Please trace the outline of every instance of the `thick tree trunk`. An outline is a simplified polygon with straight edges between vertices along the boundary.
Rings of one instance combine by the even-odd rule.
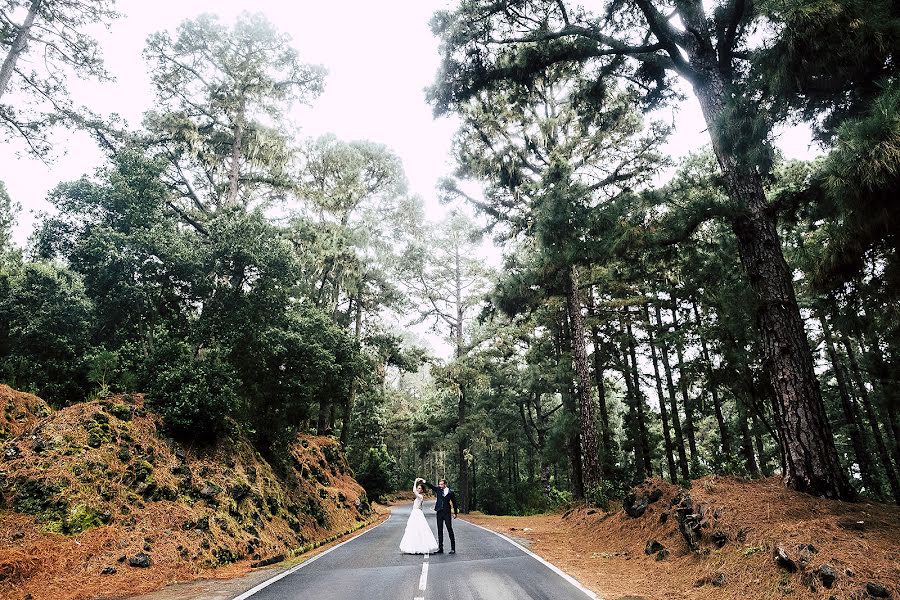
[[[715,57],[702,56],[692,61],[698,72],[692,83],[703,112],[731,201],[741,212],[732,218],[731,227],[736,236],[740,258],[758,303],[757,322],[761,335],[765,361],[777,404],[785,459],[784,484],[790,488],[832,498],[852,498],[854,494],[840,465],[814,369],[812,355],[795,295],[791,270],[784,258],[776,226],[776,213],[767,203],[760,174],[746,157],[742,158],[727,141],[737,128],[726,110],[726,101],[731,95]]]
[[[316,429],[319,436],[328,434],[328,426],[329,404],[324,394],[320,398]]]
[[[825,346],[829,359],[832,364],[844,416],[863,484],[867,492],[877,498],[881,497],[882,492],[881,487],[873,476],[870,456],[859,428],[860,419],[854,400],[851,395],[845,372],[835,346],[831,328],[824,315],[819,311],[818,318],[822,327]]]
[[[701,346],[702,357],[706,365],[708,383],[713,403],[715,416],[719,430],[721,449],[721,455],[720,463],[726,463],[731,457],[732,452],[731,445],[731,436],[726,423],[723,412],[710,354],[702,330],[702,322],[697,303],[694,299],[692,305],[698,329],[698,336]]]
[[[670,479],[673,483],[677,483],[678,479],[672,442],[668,419],[668,411],[658,364],[658,359],[653,332],[653,325],[651,324],[648,306],[645,304],[643,308],[644,312],[644,318],[648,334],[648,341],[651,351],[651,358],[653,366],[654,376],[658,396],[658,400],[663,431],[664,445]]]
[[[573,497],[578,500],[584,498],[584,486],[582,473],[581,440],[580,432],[577,428],[569,434],[567,441],[567,452],[570,464],[570,478]],[[563,350],[565,337],[568,337],[566,327],[567,320],[564,312],[561,316],[561,321],[556,321],[557,329],[554,341],[558,373],[563,372],[563,366],[564,354]],[[569,381],[558,382],[564,409],[578,422],[578,409],[575,397],[571,390],[571,385]]]
[[[681,472],[683,481],[690,481],[690,476],[684,440],[680,423],[680,418],[676,393],[669,360],[668,345],[666,341],[666,329],[662,320],[661,309],[658,303],[655,307],[656,322],[660,332],[660,354],[664,369],[671,407],[672,421],[675,447],[678,454],[678,462]]]
[[[579,298],[578,275],[575,267],[569,267],[566,278],[566,303],[569,320],[571,345],[575,370],[579,407],[579,422],[581,433],[581,441],[583,477],[585,491],[589,494],[598,492],[602,482],[600,463],[600,452],[596,421],[591,393],[591,383],[587,364],[586,341],[582,312],[582,306]]]
[[[28,12],[21,26],[18,27],[14,38],[7,55],[0,67],[0,100],[3,97],[15,70],[16,65],[19,59],[26,49],[30,35],[31,29],[44,0],[33,0],[29,6]]]

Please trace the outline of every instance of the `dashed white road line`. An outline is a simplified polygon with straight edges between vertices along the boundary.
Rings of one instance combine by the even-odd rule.
[[[426,560],[423,564],[422,571],[419,582],[419,590],[424,592],[426,590],[428,570],[429,568],[429,564]]]

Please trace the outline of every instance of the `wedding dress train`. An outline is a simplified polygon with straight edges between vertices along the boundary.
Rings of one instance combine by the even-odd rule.
[[[438,544],[422,510],[423,496],[418,493],[418,480],[413,489],[416,498],[400,544],[400,551],[407,554],[429,554],[435,552],[438,548]]]

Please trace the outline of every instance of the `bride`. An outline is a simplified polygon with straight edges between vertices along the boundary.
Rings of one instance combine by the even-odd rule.
[[[407,554],[429,554],[434,552],[438,549],[438,545],[422,510],[422,504],[424,497],[423,479],[417,478],[414,485],[413,491],[416,497],[412,510],[407,523],[403,537],[400,543],[400,551]]]

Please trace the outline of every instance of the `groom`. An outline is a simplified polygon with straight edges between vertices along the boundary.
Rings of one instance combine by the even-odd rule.
[[[437,514],[437,520],[439,548],[436,553],[443,553],[443,530],[444,524],[446,524],[451,546],[449,554],[455,554],[455,538],[452,523],[453,516],[458,516],[458,507],[455,494],[447,485],[445,479],[439,479],[438,488],[426,481],[424,485],[431,489],[436,495],[436,499],[435,510]],[[450,512],[451,503],[453,508],[453,513]]]

